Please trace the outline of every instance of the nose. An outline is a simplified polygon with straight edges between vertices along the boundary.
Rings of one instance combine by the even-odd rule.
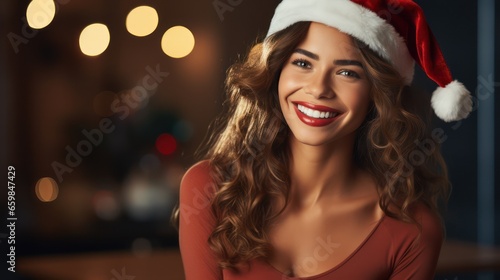
[[[312,74],[305,88],[304,89],[306,93],[311,95],[317,99],[326,98],[331,98],[335,96],[335,94],[332,88],[330,74],[326,71],[319,71]]]

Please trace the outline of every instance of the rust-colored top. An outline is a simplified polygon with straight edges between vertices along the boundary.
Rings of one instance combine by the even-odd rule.
[[[413,208],[413,216],[421,225],[421,232],[415,224],[403,222],[388,216],[383,216],[377,225],[359,246],[341,263],[325,272],[309,277],[288,277],[276,269],[264,260],[258,259],[251,261],[249,269],[238,273],[228,270],[223,270],[219,268],[215,257],[208,245],[207,240],[214,226],[214,218],[211,212],[209,201],[215,189],[210,175],[208,162],[204,161],[195,165],[187,171],[181,183],[180,204],[180,235],[179,239],[186,280],[244,280],[248,279],[259,280],[312,279],[316,280],[345,279],[415,279],[420,280],[433,279],[443,238],[440,220],[433,212],[424,205],[420,204]],[[329,250],[327,242],[324,242],[325,250]]]

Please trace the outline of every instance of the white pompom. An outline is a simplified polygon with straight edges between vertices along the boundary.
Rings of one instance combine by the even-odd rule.
[[[472,100],[470,92],[467,90],[463,84],[455,80],[448,84],[445,88],[440,87],[434,91],[431,101],[432,108],[433,108],[436,115],[443,120],[447,122],[456,121],[466,118],[472,109]]]

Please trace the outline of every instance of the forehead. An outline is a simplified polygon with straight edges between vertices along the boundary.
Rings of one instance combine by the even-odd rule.
[[[355,43],[354,39],[349,35],[338,30],[338,29],[316,22],[312,22],[309,27],[306,37],[298,46],[298,48],[303,48],[307,50],[318,54],[339,56],[344,57],[359,57],[360,55],[359,50]]]

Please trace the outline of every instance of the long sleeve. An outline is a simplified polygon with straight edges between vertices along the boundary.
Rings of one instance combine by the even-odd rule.
[[[186,280],[217,280],[222,279],[222,273],[217,263],[216,258],[208,245],[207,239],[211,233],[214,226],[214,218],[211,212],[210,205],[210,198],[216,188],[210,177],[208,162],[204,161],[195,165],[188,170],[181,181],[180,196],[180,205],[179,242]]]

